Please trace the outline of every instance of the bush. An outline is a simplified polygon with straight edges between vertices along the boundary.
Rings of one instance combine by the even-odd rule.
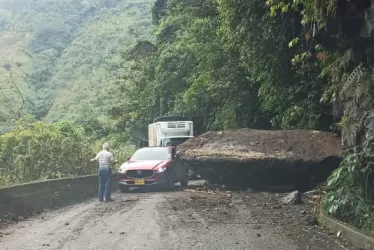
[[[84,129],[68,121],[64,121],[53,124],[46,124],[42,122],[33,122],[21,120],[14,130],[0,136],[0,185],[21,183],[44,179],[60,178],[94,173],[96,169],[93,165],[89,163],[89,159],[94,155],[89,139],[85,135]]]
[[[374,204],[372,197],[373,186],[370,180],[371,178],[371,165],[366,163],[363,153],[351,153],[346,156],[342,162],[340,167],[329,177],[327,184],[327,194],[324,198],[323,202],[323,206],[326,211],[333,216],[338,219],[351,224],[359,228],[366,229],[372,229],[374,226]]]

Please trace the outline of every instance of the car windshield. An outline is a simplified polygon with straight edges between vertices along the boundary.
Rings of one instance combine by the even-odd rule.
[[[181,137],[179,138],[170,138],[164,139],[164,146],[168,145],[169,142],[171,144],[168,146],[175,146],[179,145],[183,143],[187,140],[191,138],[187,137]]]
[[[150,148],[146,149],[141,149],[135,152],[131,158],[131,160],[137,161],[156,160],[169,160],[170,158],[170,154],[168,149],[166,148],[155,148],[151,149]]]

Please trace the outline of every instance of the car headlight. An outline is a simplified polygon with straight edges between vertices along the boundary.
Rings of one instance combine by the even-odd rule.
[[[158,168],[157,172],[161,173],[165,171],[167,169],[165,168]]]
[[[123,168],[119,168],[118,171],[120,173],[126,173],[127,169]]]

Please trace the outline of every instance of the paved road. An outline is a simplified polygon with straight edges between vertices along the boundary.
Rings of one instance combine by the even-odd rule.
[[[261,202],[254,202],[249,199],[256,199],[256,195],[228,194],[229,193],[214,194],[184,191],[159,193],[144,193],[114,194],[115,201],[111,203],[100,203],[94,199],[83,203],[53,211],[47,212],[39,216],[5,228],[0,234],[0,249],[18,250],[29,249],[69,249],[73,250],[88,249],[112,250],[119,249],[132,250],[139,249],[146,250],[205,249],[245,249],[258,250],[277,249],[282,250],[313,249],[320,250],[355,249],[314,226],[292,225],[292,221],[285,221],[287,216],[283,217],[283,224],[278,220],[279,214],[271,220],[271,214],[275,214],[269,210],[267,215],[261,212],[271,208],[260,207]],[[294,228],[297,235],[290,233]]]

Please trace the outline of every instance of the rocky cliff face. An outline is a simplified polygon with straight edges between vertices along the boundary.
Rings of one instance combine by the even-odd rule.
[[[332,42],[337,44],[338,49],[343,55],[342,59],[347,72],[352,72],[342,77],[340,87],[335,91],[336,98],[334,106],[334,115],[345,120],[342,125],[342,144],[344,148],[349,149],[357,148],[362,149],[366,140],[371,140],[374,136],[374,105],[373,107],[374,92],[371,87],[374,77],[373,73],[374,61],[374,0],[355,0],[351,1],[343,0],[339,0],[336,16],[328,21],[327,27],[325,32],[329,33],[329,38],[321,41],[331,47]],[[322,34],[321,37],[327,37]]]
[[[356,185],[357,190],[361,190],[363,198],[370,198],[374,199],[374,178],[373,174],[374,150],[374,52],[374,0],[354,0],[348,1],[339,0],[339,3],[335,20],[339,28],[336,34],[338,38],[336,43],[338,46],[337,52],[341,54],[344,66],[340,80],[336,83],[334,109],[336,118],[341,119],[341,140],[342,146],[347,152],[352,153],[358,157],[352,162],[350,156],[346,157],[346,161],[341,168],[350,169],[345,171],[355,171],[349,179],[340,180],[344,183],[351,181]],[[351,223],[356,217],[342,213],[334,215],[341,219]],[[337,197],[344,188],[340,186],[335,186],[332,190],[331,195]],[[350,209],[346,207],[342,210],[346,211]],[[334,201],[338,204],[338,199]],[[357,227],[361,225],[356,223]]]

